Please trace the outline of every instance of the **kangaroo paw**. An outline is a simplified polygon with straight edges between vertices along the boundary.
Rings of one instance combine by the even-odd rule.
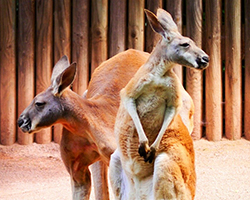
[[[140,143],[138,151],[139,155],[144,158],[144,161],[147,157],[147,155],[150,150],[148,143],[149,142],[143,142],[141,143]]]
[[[150,151],[148,152],[146,160],[144,157],[145,162],[148,162],[149,160],[149,163],[152,163],[155,157],[156,149],[154,147],[150,147]]]

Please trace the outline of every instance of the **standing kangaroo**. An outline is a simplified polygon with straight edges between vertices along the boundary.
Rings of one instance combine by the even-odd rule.
[[[157,17],[152,12],[145,10],[149,22],[154,31],[160,34],[162,38],[156,46],[145,64],[143,64],[126,86],[120,91],[121,103],[116,117],[115,130],[118,149],[112,154],[110,164],[110,177],[113,190],[117,199],[127,199],[131,200],[138,199],[177,199],[182,200],[189,199],[193,199],[195,194],[195,182],[194,151],[192,141],[187,129],[183,124],[178,115],[178,113],[182,106],[181,87],[178,79],[172,69],[175,63],[191,67],[197,69],[205,69],[208,65],[209,58],[207,54],[195,45],[191,39],[184,37],[177,31],[177,27],[169,13],[161,9],[157,9]]]
[[[66,56],[62,57],[53,68],[51,80],[51,85],[43,92],[37,95],[28,107],[23,111],[18,120],[18,124],[22,131],[31,134],[40,130],[58,123],[63,124],[64,128],[60,145],[61,157],[71,177],[72,182],[73,200],[88,200],[91,189],[91,181],[89,167],[91,164],[94,184],[95,186],[95,195],[96,199],[105,200],[109,199],[108,187],[107,168],[111,154],[116,150],[116,142],[114,132],[115,119],[120,101],[119,92],[124,87],[137,71],[141,65],[145,63],[149,56],[148,53],[130,49],[111,58],[100,65],[94,72],[90,81],[87,93],[82,97],[72,91],[69,87],[73,82],[76,72],[76,66],[74,63],[70,65]],[[193,129],[193,115],[194,111],[193,102],[191,98],[180,84],[183,100],[183,106],[180,112],[181,117],[189,131],[191,133]]]

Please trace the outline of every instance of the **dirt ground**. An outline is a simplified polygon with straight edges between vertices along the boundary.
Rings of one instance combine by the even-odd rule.
[[[35,144],[25,146],[15,144],[11,146],[0,146],[0,200],[67,200],[71,199],[71,193],[70,178],[61,160],[59,150],[59,145],[54,143],[41,145]],[[209,142],[203,139],[194,143],[196,154],[196,163],[197,181],[196,200],[246,200],[250,199],[250,142],[243,139],[235,141],[229,141],[225,139],[219,142]],[[91,199],[94,200],[94,195],[92,192]]]

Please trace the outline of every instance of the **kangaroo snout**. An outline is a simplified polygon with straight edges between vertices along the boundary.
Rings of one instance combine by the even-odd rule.
[[[28,118],[22,115],[21,115],[18,120],[17,123],[19,127],[20,127],[23,132],[29,132],[29,131],[31,128],[31,120]]]
[[[196,61],[198,64],[198,69],[204,69],[208,67],[209,61],[209,56],[207,55],[203,56],[201,58],[197,58],[197,61]]]
[[[204,56],[203,55],[202,60],[208,63],[209,61],[209,56]]]

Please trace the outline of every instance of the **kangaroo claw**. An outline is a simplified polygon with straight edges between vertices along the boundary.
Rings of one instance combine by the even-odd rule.
[[[143,142],[141,143],[140,143],[138,151],[139,155],[144,158],[144,161],[147,157],[147,155],[150,150],[148,143],[149,142]]]
[[[149,161],[149,163],[152,163],[155,157],[156,149],[154,147],[150,147],[150,152],[149,150],[146,160],[144,157],[144,161],[147,162]]]
[[[149,147],[147,142],[142,142],[144,143],[140,143],[138,151],[139,155],[144,158],[144,161],[147,162],[152,163],[155,157],[156,149],[153,147]]]

